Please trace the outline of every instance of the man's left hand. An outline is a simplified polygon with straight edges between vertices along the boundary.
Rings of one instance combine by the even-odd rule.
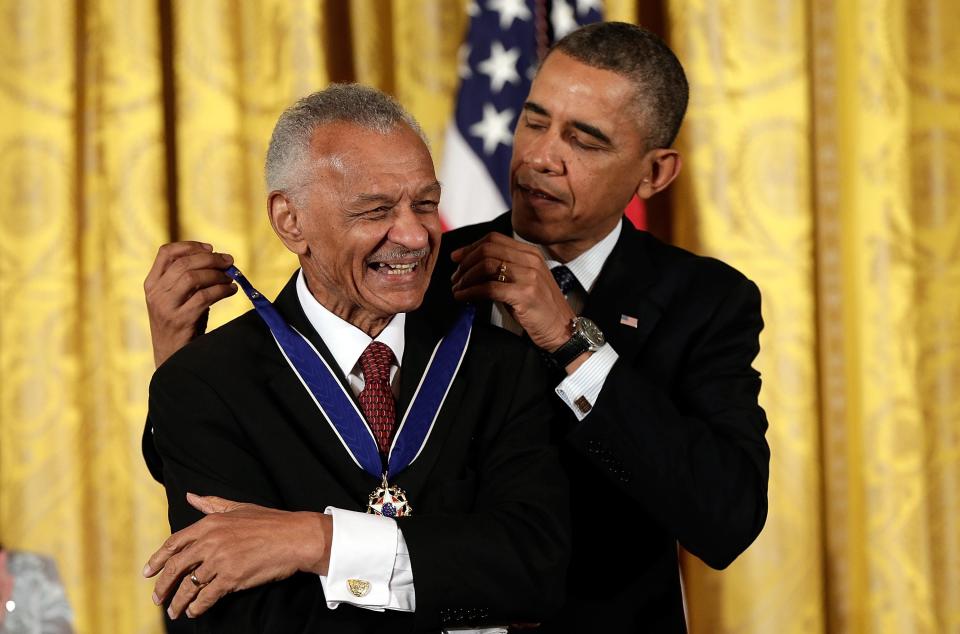
[[[451,258],[459,265],[452,278],[454,298],[460,301],[492,300],[503,303],[536,346],[549,352],[555,351],[571,337],[570,325],[575,315],[562,294],[538,248],[498,233],[491,233],[473,244],[454,251]],[[498,281],[501,271],[505,280]]]
[[[200,521],[171,535],[160,549],[151,556],[143,571],[144,577],[152,577],[159,572],[152,599],[157,606],[173,595],[167,611],[174,620],[183,612],[193,619],[208,610],[215,602],[228,593],[287,578],[299,571],[325,575],[329,565],[330,546],[332,539],[332,518],[321,513],[281,511],[247,503],[239,503],[212,496],[203,497],[188,493],[187,500],[195,508],[206,514]]]

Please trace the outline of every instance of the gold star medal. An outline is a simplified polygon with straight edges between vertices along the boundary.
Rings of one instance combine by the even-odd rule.
[[[381,484],[368,497],[367,513],[392,518],[406,517],[412,515],[412,508],[407,499],[405,492],[399,486],[389,484],[384,473]]]

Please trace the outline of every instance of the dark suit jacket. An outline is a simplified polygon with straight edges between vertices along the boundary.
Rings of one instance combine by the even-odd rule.
[[[307,574],[226,596],[200,621],[200,631],[235,632],[382,632],[436,631],[444,625],[538,621],[555,611],[561,602],[569,549],[568,490],[555,451],[547,438],[551,408],[541,397],[547,388],[541,359],[515,336],[482,324],[474,328],[471,343],[426,446],[417,460],[394,481],[408,492],[414,514],[398,521],[411,555],[417,602],[416,615],[390,611],[379,613],[347,605],[328,610],[318,577]],[[188,491],[284,509],[321,511],[328,506],[361,511],[378,481],[355,466],[283,358],[260,317],[252,311],[187,345],[158,369],[151,383],[148,428],[153,427],[152,442],[145,442],[145,458],[168,492],[170,528],[176,532],[201,517],[184,500]],[[408,314],[398,405],[398,421],[409,402],[436,343],[446,331],[455,307],[451,305],[435,312]],[[327,349],[302,312],[292,279],[274,305],[336,367]]]
[[[730,266],[665,244],[624,221],[622,233],[582,311],[599,326],[619,356],[591,413],[580,423],[549,387],[548,396],[561,410],[562,458],[571,481],[574,540],[567,601],[559,617],[540,632],[669,632],[685,630],[677,557],[677,542],[718,570],[730,564],[758,535],[766,520],[769,449],[765,440],[766,416],[758,404],[760,376],[750,365],[759,351],[758,336],[762,326],[759,293],[755,285]],[[429,301],[441,304],[451,301],[448,281],[453,268],[448,253],[491,232],[512,233],[509,212],[490,222],[463,228],[446,234]],[[621,323],[622,316],[637,318],[636,327]],[[478,317],[490,318],[489,305],[478,309]]]

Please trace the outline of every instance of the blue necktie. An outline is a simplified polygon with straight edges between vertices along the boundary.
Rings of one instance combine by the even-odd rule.
[[[551,269],[551,272],[559,287],[563,295],[566,296],[573,290],[579,287],[579,283],[573,273],[564,265],[560,265]]]

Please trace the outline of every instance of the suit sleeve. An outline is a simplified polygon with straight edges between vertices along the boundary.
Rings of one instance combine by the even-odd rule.
[[[758,403],[760,376],[750,365],[760,349],[758,339],[762,326],[759,291],[753,283],[740,277],[714,308],[714,314],[687,343],[680,379],[668,391],[654,383],[628,360],[620,357],[610,373],[591,413],[573,428],[568,438],[577,451],[608,476],[625,498],[635,500],[685,547],[709,565],[720,570],[730,564],[757,537],[766,519],[769,449],[765,439],[766,415]]]
[[[162,461],[162,474],[168,500],[168,515],[172,532],[180,530],[202,518],[202,514],[187,503],[185,498],[187,491],[202,495],[214,495],[241,502],[249,502],[274,508],[283,508],[281,497],[271,484],[269,476],[253,456],[229,406],[213,388],[189,370],[168,361],[156,372],[151,383],[148,422],[153,428],[153,442]],[[323,602],[319,581],[315,576],[298,573],[289,579],[225,596],[210,610],[195,621],[197,632],[302,631],[304,616]]]
[[[479,436],[477,488],[474,506],[469,513],[412,516],[399,523],[410,552],[417,597],[417,629],[430,630],[461,625],[498,624],[540,621],[557,610],[563,598],[570,543],[568,488],[554,448],[548,441],[553,410],[548,398],[549,389],[540,358],[528,348],[521,360],[497,378],[496,391],[506,397],[503,424],[491,425]]]

